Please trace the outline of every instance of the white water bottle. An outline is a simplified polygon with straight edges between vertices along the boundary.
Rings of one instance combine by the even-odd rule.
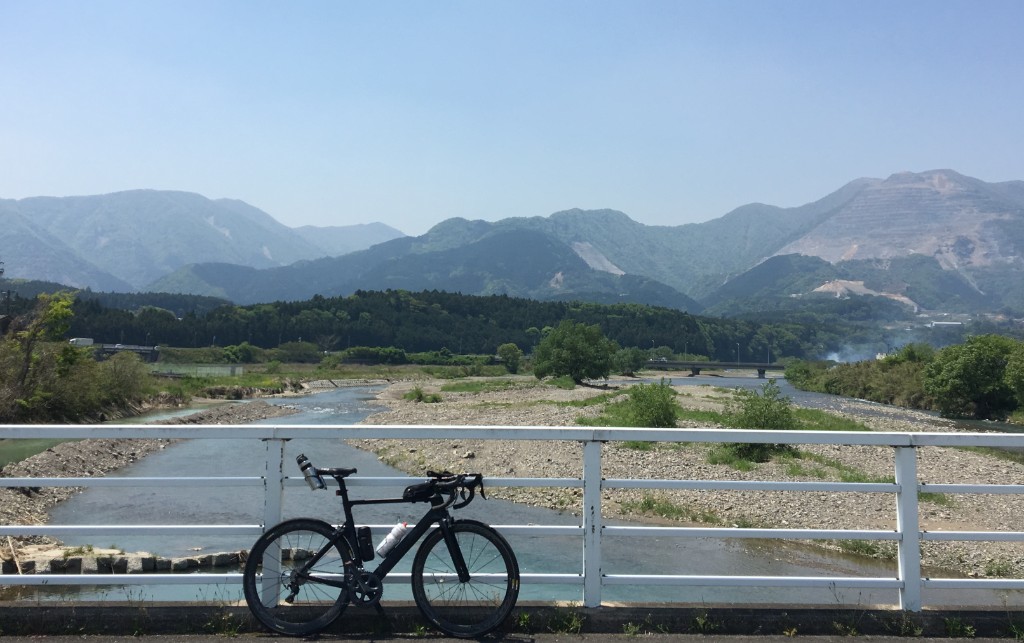
[[[376,553],[383,558],[410,530],[406,522],[399,522],[376,548]]]

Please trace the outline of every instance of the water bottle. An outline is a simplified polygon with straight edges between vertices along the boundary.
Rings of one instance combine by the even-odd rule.
[[[386,555],[410,530],[406,522],[399,522],[384,539],[380,543],[376,549],[377,554],[382,557]]]
[[[316,474],[312,464],[304,454],[300,454],[296,459],[300,469],[303,474],[305,479],[311,490],[324,489],[325,485],[320,477]]]

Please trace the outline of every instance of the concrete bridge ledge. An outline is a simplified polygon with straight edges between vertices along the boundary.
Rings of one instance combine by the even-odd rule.
[[[931,609],[917,614],[873,607],[828,607],[789,609],[776,606],[735,608],[691,605],[608,605],[597,608],[584,608],[571,604],[545,604],[527,603],[518,605],[506,626],[506,633],[520,635],[560,633],[649,635],[693,634],[731,636],[857,636],[959,638],[981,637],[1019,639],[1016,634],[1024,630],[1024,612],[967,608]],[[162,635],[262,633],[262,629],[244,605],[192,605],[141,602],[92,604],[0,603],[0,636],[70,635]],[[383,617],[373,609],[350,607],[326,633],[336,635],[422,634],[431,631],[412,603],[385,603]]]

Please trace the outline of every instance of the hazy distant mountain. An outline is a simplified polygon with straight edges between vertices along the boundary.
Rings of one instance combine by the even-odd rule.
[[[197,194],[170,191],[140,190],[103,195],[76,197],[42,197],[0,201],[0,258],[5,261],[8,276],[59,281],[70,285],[105,290],[137,289],[190,263],[216,261],[261,268],[291,264],[300,260],[347,253],[402,234],[386,226],[343,226],[319,229],[306,226],[301,232],[283,225],[264,212],[241,201],[224,199],[214,201]]]
[[[5,278],[28,278],[44,280],[80,288],[88,286],[103,290],[129,290],[131,285],[82,258],[69,246],[19,212],[15,201],[0,200],[0,260],[5,262]]]
[[[193,194],[152,192],[86,197],[88,208],[70,200],[0,202],[0,216],[8,217],[19,238],[38,237],[39,269],[59,264],[54,254],[65,252],[138,287],[142,275],[158,275],[146,288],[218,296],[240,303],[349,294],[359,289],[434,289],[476,294],[504,293],[529,298],[642,302],[716,314],[735,314],[767,302],[775,309],[800,306],[813,297],[878,297],[889,308],[961,311],[1024,310],[1024,181],[988,184],[947,170],[900,174],[884,179],[859,178],[817,201],[793,209],[750,203],[708,223],[647,227],[614,210],[568,210],[545,217],[510,218],[495,222],[448,219],[419,237],[405,237],[384,225],[293,230],[279,225],[267,214],[238,201],[210,201]],[[363,232],[363,249],[331,257]],[[86,272],[87,264],[59,268]],[[6,249],[0,248],[0,257],[13,266]]]
[[[357,224],[345,226],[302,226],[292,229],[307,242],[323,250],[326,256],[336,256],[364,249],[374,245],[405,236],[402,232],[385,224],[377,222],[368,224]]]

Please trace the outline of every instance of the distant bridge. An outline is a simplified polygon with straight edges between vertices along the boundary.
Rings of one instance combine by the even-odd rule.
[[[701,370],[708,369],[714,370],[739,369],[756,370],[759,378],[764,379],[768,370],[784,371],[785,366],[778,363],[756,362],[725,362],[691,361],[650,360],[645,363],[645,368],[659,370],[682,370],[689,369],[694,376],[700,375]]]
[[[94,344],[94,351],[97,357],[105,358],[121,352],[131,352],[137,354],[143,361],[150,362],[157,362],[159,355],[159,347],[127,344]]]

